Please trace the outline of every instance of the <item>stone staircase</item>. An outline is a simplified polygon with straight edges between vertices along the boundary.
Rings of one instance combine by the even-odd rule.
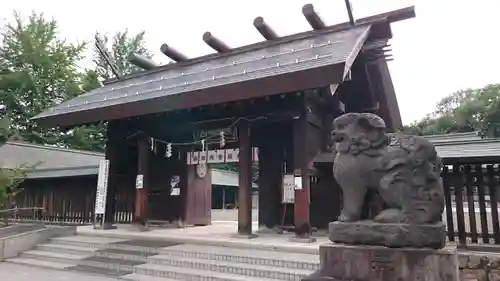
[[[61,270],[79,271],[84,273],[105,275],[127,280],[139,280],[161,281],[176,280],[199,281],[275,281],[280,280],[297,281],[316,270],[319,266],[319,255],[259,250],[184,244],[167,241],[111,239],[107,237],[74,236],[53,238],[43,244],[38,245],[35,249],[23,252],[16,258],[6,261],[12,263],[51,268]]]

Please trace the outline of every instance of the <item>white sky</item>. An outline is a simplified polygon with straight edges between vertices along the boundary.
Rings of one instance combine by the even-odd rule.
[[[129,1],[107,0],[66,1],[46,0],[1,0],[0,23],[11,19],[13,9],[27,15],[33,10],[58,19],[61,34],[70,40],[91,41],[95,32],[112,33],[128,28],[132,32],[146,31],[148,46],[155,54],[154,60],[164,63],[169,60],[159,52],[161,43],[167,43],[191,57],[202,55],[213,52],[201,39],[203,32],[209,31],[233,47],[264,40],[251,24],[256,16],[261,16],[281,35],[291,34],[311,29],[301,14],[301,7],[307,3],[312,3],[328,25],[348,21],[343,0],[235,0]],[[481,87],[490,83],[500,83],[500,0],[352,0],[355,18],[359,18],[411,5],[416,5],[417,18],[393,24],[394,38],[391,42],[395,60],[389,63],[404,124],[419,119],[434,109],[436,102],[446,95],[462,88]]]

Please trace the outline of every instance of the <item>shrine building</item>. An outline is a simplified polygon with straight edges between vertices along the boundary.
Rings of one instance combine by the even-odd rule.
[[[96,200],[105,199],[96,211],[103,214],[103,228],[111,227],[116,221],[117,204],[124,201],[119,195],[127,189],[133,195],[126,201],[133,206],[133,224],[147,226],[149,221],[176,221],[181,228],[190,225],[206,225],[211,223],[212,187],[211,168],[231,164],[238,172],[238,234],[252,235],[252,182],[258,169],[259,227],[265,230],[287,225],[300,238],[308,239],[315,228],[327,228],[328,222],[336,220],[340,210],[340,190],[332,175],[332,151],[330,139],[332,119],[346,112],[370,112],[381,115],[391,132],[403,127],[388,66],[390,55],[391,23],[415,17],[414,7],[410,7],[355,20],[350,12],[350,22],[327,26],[310,4],[306,4],[301,11],[313,30],[281,37],[259,16],[252,23],[263,38],[263,42],[232,48],[209,32],[203,34],[203,41],[216,52],[197,58],[190,58],[164,43],[160,51],[177,63],[160,66],[145,57],[131,55],[130,60],[144,71],[107,81],[104,86],[48,109],[33,118],[46,127],[69,128],[80,125],[107,121],[107,145],[98,186],[103,187]],[[288,175],[294,184],[283,184]]]

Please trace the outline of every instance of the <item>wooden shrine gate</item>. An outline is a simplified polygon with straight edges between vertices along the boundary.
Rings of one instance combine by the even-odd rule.
[[[269,227],[279,224],[280,196],[283,173],[292,174],[301,180],[300,188],[294,192],[293,223],[296,237],[311,240],[312,220],[324,225],[319,212],[310,206],[312,198],[322,206],[331,206],[327,201],[318,198],[330,194],[326,188],[333,178],[314,165],[317,155],[331,152],[329,142],[332,119],[346,112],[366,111],[380,114],[392,131],[401,127],[401,119],[387,63],[388,41],[392,37],[391,23],[415,17],[414,8],[411,7],[327,27],[310,3],[303,7],[303,13],[313,30],[280,38],[259,16],[253,23],[266,41],[233,49],[207,31],[202,38],[217,53],[192,59],[164,44],[160,50],[177,63],[160,66],[148,59],[132,55],[133,62],[146,70],[109,81],[102,87],[46,110],[34,118],[44,126],[67,128],[84,124],[108,121],[106,156],[109,163],[108,193],[103,221],[105,228],[115,223],[116,199],[120,188],[119,175],[127,175],[127,185],[135,185],[133,222],[143,227],[152,219],[178,221],[180,226],[206,224],[210,223],[210,166],[199,160],[210,155],[199,155],[200,151],[226,150],[238,150],[239,191],[238,234],[252,236],[252,155],[254,146],[259,148],[259,217],[262,227]],[[237,142],[223,142],[228,129],[236,129]],[[195,132],[217,130],[222,134],[215,137],[198,137]],[[311,191],[313,177],[318,178],[319,190]],[[173,176],[178,183],[175,191],[171,185]],[[193,156],[198,154],[198,163],[193,165]]]

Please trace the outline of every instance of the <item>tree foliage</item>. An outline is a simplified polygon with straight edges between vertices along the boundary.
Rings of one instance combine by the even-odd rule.
[[[64,132],[56,128],[43,128],[31,119],[36,115],[46,109],[83,93],[101,86],[101,81],[112,78],[110,68],[96,50],[93,51],[94,68],[85,70],[79,69],[79,64],[84,57],[87,44],[83,43],[75,44],[67,42],[58,33],[58,26],[56,20],[48,20],[41,14],[32,13],[25,21],[19,13],[14,13],[14,20],[3,27],[0,33],[0,106],[6,109],[8,117],[11,122],[9,128],[14,134],[14,139],[35,143],[87,150],[103,151],[106,143],[105,134],[106,124],[102,123],[86,125],[72,128]],[[146,49],[144,39],[144,31],[132,36],[126,31],[117,33],[112,37],[111,54],[121,73],[127,74],[140,70],[126,60],[128,55],[131,51],[151,58],[151,53]],[[104,41],[108,43],[108,37],[104,35]]]
[[[491,137],[500,137],[500,84],[491,84],[482,88],[472,89],[467,89],[456,92],[442,99],[437,105],[435,112],[427,116],[421,120],[413,123],[409,126],[405,126],[404,131],[408,133],[420,135],[437,134],[476,131],[480,131],[485,135]]]
[[[31,14],[25,22],[20,14],[14,13],[14,23],[9,23],[1,29],[0,54],[0,104],[6,108],[7,115],[11,121],[10,129],[16,133],[17,138],[34,143],[67,146],[63,141],[62,134],[59,130],[43,128],[31,119],[43,110],[68,99],[76,96],[81,93],[80,81],[81,75],[78,70],[78,62],[82,59],[85,44],[75,44],[69,43],[58,37],[56,20],[46,20],[42,14]]]
[[[96,36],[100,37],[104,44],[107,45],[111,44],[110,53],[111,58],[118,70],[119,74],[125,75],[141,71],[141,69],[129,62],[128,57],[130,53],[135,53],[150,58],[152,57],[152,53],[146,48],[145,39],[145,30],[134,35],[129,34],[128,30],[123,30],[125,31],[115,33],[111,39],[108,35],[100,36],[98,32]],[[94,48],[93,61],[96,66],[95,72],[100,79],[108,80],[109,79],[114,78],[112,71],[105,59],[101,56],[97,48]]]

